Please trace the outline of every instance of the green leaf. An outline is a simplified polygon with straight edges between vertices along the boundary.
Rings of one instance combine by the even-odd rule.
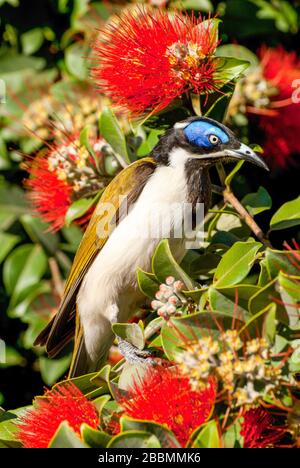
[[[296,278],[290,277],[282,272],[280,272],[278,276],[279,288],[279,292],[283,303],[287,312],[289,319],[289,325],[292,327],[298,325],[300,316],[300,277]]]
[[[143,349],[145,344],[144,335],[143,331],[139,325],[135,323],[130,324],[118,323],[114,323],[116,324],[112,324],[112,329],[115,334],[138,348],[138,349],[142,350]]]
[[[181,446],[173,433],[168,429],[164,426],[158,423],[141,420],[133,419],[125,416],[120,419],[120,422],[122,431],[135,430],[143,431],[148,432],[155,435],[159,441],[162,448],[180,448]]]
[[[209,12],[213,11],[213,6],[211,1],[209,0],[177,0],[173,2],[172,3],[172,7],[178,8],[180,9],[187,10],[191,9],[192,10],[205,12]]]
[[[11,215],[13,214],[18,216],[29,212],[29,207],[23,190],[16,186],[12,186],[6,187],[0,187],[0,213],[10,214]]]
[[[67,372],[71,362],[71,355],[67,355],[60,358],[54,359],[50,359],[46,357],[42,356],[39,358],[39,362],[40,370],[42,378],[46,385],[52,386],[55,382]]]
[[[148,273],[139,268],[137,270],[137,279],[140,291],[146,296],[152,299],[156,296],[155,295],[159,288],[159,284],[154,274],[150,273]]]
[[[156,436],[148,432],[142,431],[126,431],[112,438],[110,442],[108,443],[107,448],[133,448],[131,447],[138,448],[160,448],[161,446]]]
[[[260,65],[259,64],[259,60],[256,54],[255,54],[249,49],[244,46],[236,44],[226,44],[218,47],[215,55],[219,57],[232,57],[244,60],[250,63],[250,67],[249,70],[255,68]]]
[[[241,168],[245,162],[242,160],[238,162],[232,170],[227,176],[225,180],[225,184],[228,189],[230,188],[230,185],[233,178]]]
[[[152,150],[158,142],[159,140],[160,135],[164,133],[164,131],[159,129],[158,130],[154,129],[152,129],[149,134],[146,140],[142,142],[137,151],[137,156],[139,157],[143,157],[149,155]]]
[[[102,431],[97,430],[92,428],[86,424],[81,425],[81,433],[83,440],[89,447],[94,448],[105,448],[110,441],[112,437],[108,434]]]
[[[35,28],[26,32],[21,35],[21,41],[23,52],[25,55],[29,55],[33,54],[40,49],[44,41],[44,37],[43,30],[40,28]]]
[[[263,330],[263,337],[272,345],[274,344],[276,333],[276,305],[272,304],[269,310],[265,315]]]
[[[15,246],[20,240],[20,237],[16,235],[0,232],[0,243],[1,247],[0,254],[0,264],[8,254]]]
[[[10,346],[5,346],[5,362],[0,362],[0,368],[5,368],[13,366],[19,366],[23,365],[27,362],[24,358],[17,350]]]
[[[242,200],[242,205],[246,207],[246,208],[252,216],[254,216],[266,210],[269,210],[272,206],[272,200],[268,192],[264,188],[260,186],[257,192],[255,193],[250,193],[245,196]]]
[[[250,298],[249,303],[249,310],[252,315],[255,316],[259,315],[261,311],[268,311],[268,308],[270,308],[275,300],[277,305],[276,309],[276,319],[288,325],[288,319],[286,311],[283,305],[280,304],[280,297],[277,291],[276,284],[277,286],[276,279],[274,279],[262,288],[255,294]]]
[[[217,82],[221,83],[220,87],[226,83],[230,82],[236,79],[242,75],[246,71],[249,66],[249,62],[248,61],[235,58],[231,57],[217,57],[213,60],[216,67],[216,71],[214,73],[214,78]]]
[[[194,289],[194,284],[191,279],[177,263],[172,254],[170,248],[169,243],[167,239],[160,242],[156,249],[152,259],[152,268],[153,272],[160,283],[164,283],[168,276],[173,276],[177,280],[181,280],[185,285],[187,289]]]
[[[65,221],[66,226],[69,227],[72,222],[77,219],[81,218],[95,203],[98,197],[98,193],[94,198],[82,198],[78,200],[77,200],[70,205],[66,214]]]
[[[297,269],[297,259],[300,255],[300,251],[295,250],[287,251],[283,251],[267,248],[265,254],[265,266],[269,276],[269,281],[277,277],[280,271],[295,276],[299,274],[299,266]]]
[[[241,448],[243,443],[243,438],[240,434],[241,428],[241,424],[240,420],[237,420],[237,422],[230,426],[230,427],[225,433],[223,436],[224,448]]]
[[[202,426],[201,430],[195,438],[188,443],[193,448],[221,448],[221,443],[217,424],[215,420],[212,420]]]
[[[236,242],[223,256],[215,272],[214,279],[214,287],[219,288],[235,285],[246,277],[251,269],[255,260],[257,252],[261,248],[262,244],[258,242],[249,241],[251,242]]]
[[[279,209],[273,216],[270,223],[270,230],[277,230],[286,229],[300,224],[300,196],[294,200],[287,202],[279,208]]]
[[[127,151],[126,141],[120,126],[113,112],[108,107],[102,111],[100,118],[99,124],[100,128],[100,132],[103,137],[110,145],[115,152],[122,157],[123,157],[126,162],[130,164],[130,160]]]
[[[17,438],[16,434],[17,430],[16,419],[23,415],[29,407],[24,407],[8,411],[0,414],[0,441],[4,442],[6,446],[13,448],[14,447],[20,447],[21,445]]]
[[[200,312],[180,317],[172,317],[168,322],[163,324],[161,331],[162,346],[167,357],[170,361],[174,361],[179,353],[181,353],[183,347],[184,349],[189,342],[194,342],[197,337],[202,338],[205,336],[211,336],[217,338],[220,333],[220,329],[226,329],[231,328],[233,318],[222,313]],[[236,323],[243,324],[238,318]]]
[[[34,243],[39,243],[52,255],[56,253],[58,246],[59,238],[57,234],[52,232],[47,232],[50,226],[43,222],[38,218],[32,216],[28,214],[20,216],[20,220],[24,228],[28,235]]]
[[[47,267],[47,258],[42,248],[38,245],[25,244],[15,249],[9,256],[4,263],[3,278],[6,290],[12,297],[12,303],[15,304],[22,299],[30,287],[35,286],[40,280],[46,271]]]
[[[86,126],[81,130],[80,135],[80,145],[87,149],[87,150],[92,157],[95,163],[97,169],[99,169],[99,161],[95,152],[91,144],[90,143],[89,135],[90,131],[90,127],[88,126]]]
[[[148,366],[142,363],[132,364],[128,362],[124,362],[123,364],[121,373],[118,382],[118,386],[119,390],[123,390],[128,391],[132,388],[135,383],[137,384],[142,381],[148,369]]]
[[[248,285],[238,285],[233,287],[216,289],[214,287],[210,287],[208,291],[208,295],[210,304],[213,312],[217,312],[225,314],[232,317],[234,316],[238,318],[243,321],[247,321],[251,316],[248,310],[248,300],[260,289],[257,287],[252,285]]]
[[[86,46],[78,42],[75,42],[66,49],[65,56],[65,63],[68,70],[74,77],[80,80],[84,80],[88,77],[87,60],[86,58],[90,49]]]
[[[48,448],[87,448],[87,446],[82,442],[78,436],[69,425],[67,421],[63,421],[60,425],[50,442]]]

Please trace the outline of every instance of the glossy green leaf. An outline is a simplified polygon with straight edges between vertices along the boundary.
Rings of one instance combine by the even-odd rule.
[[[279,290],[280,295],[283,303],[288,315],[289,319],[289,324],[291,327],[295,326],[299,323],[300,315],[300,278],[290,277],[282,272],[280,272],[278,276]]]
[[[154,274],[145,272],[139,268],[137,270],[137,278],[140,291],[146,296],[152,299],[155,297],[155,293],[157,292],[159,288],[159,284]]]
[[[0,243],[1,247],[0,254],[0,264],[8,254],[15,246],[20,240],[20,237],[16,235],[0,232]]]
[[[277,230],[286,229],[300,224],[300,196],[294,200],[287,202],[281,206],[273,216],[270,222],[270,230]]]
[[[52,255],[56,253],[58,246],[59,238],[57,234],[49,231],[49,225],[45,223],[38,218],[32,216],[28,214],[20,216],[20,220],[25,230],[31,239],[35,243],[39,243]]]
[[[244,279],[250,271],[256,258],[257,252],[261,248],[262,244],[258,242],[248,241],[250,242],[236,242],[223,256],[215,272],[214,279],[214,287],[218,288],[231,286],[236,284]]]
[[[71,355],[67,355],[59,358],[52,359],[42,356],[39,359],[39,364],[42,378],[46,385],[52,386],[59,378],[64,376],[67,372],[69,368],[71,361]]]
[[[95,202],[98,197],[99,196],[92,198],[82,198],[72,203],[68,209],[67,214],[66,212],[65,222],[66,226],[70,226],[71,223],[75,220],[82,217],[95,203]]]
[[[133,419],[126,416],[123,416],[120,421],[122,431],[135,430],[143,431],[148,432],[155,435],[159,441],[162,448],[180,448],[181,446],[173,433],[163,425],[155,422],[151,422],[142,420]]]
[[[236,79],[242,75],[246,71],[249,66],[249,62],[248,61],[232,57],[217,57],[213,60],[216,67],[216,71],[214,73],[214,79],[218,82],[224,84],[232,81]]]
[[[17,427],[16,422],[17,418],[23,415],[29,407],[24,407],[0,413],[0,441],[4,442],[6,446],[13,448],[14,447],[20,447],[21,444],[18,441],[16,434],[18,428]]]
[[[80,80],[86,79],[88,75],[87,60],[87,56],[89,51],[88,47],[79,42],[75,42],[66,49],[65,54],[65,63],[67,68],[71,75],[75,77]]]
[[[177,280],[181,280],[185,285],[187,289],[193,289],[194,287],[193,281],[191,279],[178,264],[172,255],[168,240],[165,239],[160,242],[156,249],[152,259],[152,270],[159,282],[164,283],[168,276],[173,276]]]
[[[97,430],[92,428],[86,424],[81,425],[81,433],[83,440],[89,447],[94,448],[105,448],[110,441],[112,437],[108,434],[102,431]]]
[[[47,258],[41,247],[38,245],[25,244],[17,248],[9,255],[4,264],[3,277],[4,283],[7,291],[12,297],[12,302],[16,303],[21,300],[28,289],[29,288],[36,285],[47,270]]]
[[[65,420],[60,425],[50,442],[48,448],[87,448],[87,445],[84,444],[79,437],[73,430]]]
[[[0,213],[7,213],[11,215],[13,214],[18,216],[22,214],[28,213],[30,209],[23,190],[16,186],[12,186],[8,187],[0,187]]]
[[[248,301],[259,289],[258,287],[251,285],[243,284],[245,285],[237,285],[232,287],[224,288],[217,289],[211,286],[208,291],[208,295],[211,307],[213,311],[236,317],[243,321],[247,321],[250,317],[250,314],[248,310]]]
[[[250,69],[257,67],[259,64],[259,60],[256,54],[254,54],[251,50],[244,46],[237,44],[225,44],[220,46],[219,46],[216,51],[216,55],[220,57],[232,57],[244,60],[250,63]]]
[[[144,335],[143,331],[139,325],[135,323],[116,323],[112,325],[112,329],[115,334],[136,347],[141,350],[143,349],[145,344]]]
[[[131,447],[138,448],[160,448],[161,446],[156,436],[148,432],[142,431],[126,431],[112,438],[110,442],[108,443],[107,448],[133,448]]]
[[[25,55],[29,55],[33,54],[39,50],[42,45],[44,41],[44,37],[43,30],[40,28],[35,28],[26,32],[21,35],[21,41],[23,52]]]
[[[259,187],[258,191],[255,193],[250,193],[245,196],[242,200],[242,205],[245,206],[249,213],[253,216],[258,214],[266,210],[269,210],[272,206],[272,200],[270,196],[266,190],[262,187]]]
[[[227,176],[225,180],[225,184],[229,189],[232,180],[237,173],[241,168],[243,166],[244,162],[243,160],[240,160],[234,167],[231,171]]]
[[[172,2],[172,6],[180,9],[189,10],[189,9],[204,12],[209,12],[213,11],[213,5],[211,1],[209,0],[174,0],[176,1]]]
[[[202,428],[198,434],[192,442],[191,447],[194,448],[221,448],[221,443],[217,424],[215,420],[212,420],[202,426]]]
[[[172,361],[176,359],[178,353],[182,352],[182,348],[186,347],[187,343],[195,341],[196,337],[201,338],[205,336],[211,336],[217,338],[220,333],[220,329],[227,329],[232,327],[232,317],[222,313],[200,312],[180,317],[171,318],[168,322],[163,324],[161,331],[161,338],[163,349],[168,359]],[[235,323],[244,324],[238,318]]]
[[[269,277],[269,281],[277,277],[280,271],[295,276],[299,274],[299,267],[300,251],[295,250],[287,251],[289,250],[283,251],[267,248],[265,254],[265,266]]]
[[[119,155],[124,158],[127,163],[131,162],[128,155],[127,150],[126,141],[120,126],[113,112],[108,107],[102,111],[100,118],[99,124],[100,128],[100,132],[103,137],[110,145],[115,152]]]

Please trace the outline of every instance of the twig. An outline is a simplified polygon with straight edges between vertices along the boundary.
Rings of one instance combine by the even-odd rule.
[[[230,189],[228,184],[226,184],[226,173],[224,167],[222,163],[217,163],[217,169],[219,177],[223,186],[223,197],[225,202],[231,204],[231,205],[250,228],[257,238],[267,247],[271,247],[271,243],[269,241],[266,237],[261,229],[250,214],[246,209],[235,196],[233,192]]]
[[[51,257],[48,261],[49,261],[49,265],[51,273],[52,280],[55,292],[56,292],[60,299],[62,298],[64,290],[64,282],[61,276],[59,268],[57,262],[55,258]]]
[[[263,232],[246,209],[243,206],[235,196],[232,191],[226,188],[223,192],[224,201],[231,204],[231,205],[237,212],[245,222],[250,228],[257,238],[267,247],[271,247],[271,243],[269,241],[265,236]]]

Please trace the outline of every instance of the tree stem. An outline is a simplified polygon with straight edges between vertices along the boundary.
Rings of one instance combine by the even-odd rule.
[[[250,228],[255,235],[266,247],[270,247],[271,245],[269,241],[265,236],[262,230],[257,224],[249,213],[238,200],[230,189],[226,188],[223,192],[224,201],[231,204],[232,206]]]

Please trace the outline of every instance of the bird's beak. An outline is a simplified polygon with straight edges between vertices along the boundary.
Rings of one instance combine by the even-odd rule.
[[[251,148],[246,145],[242,143],[238,149],[225,149],[224,153],[231,158],[234,158],[247,161],[252,163],[268,171],[270,170],[264,160],[255,153]]]

